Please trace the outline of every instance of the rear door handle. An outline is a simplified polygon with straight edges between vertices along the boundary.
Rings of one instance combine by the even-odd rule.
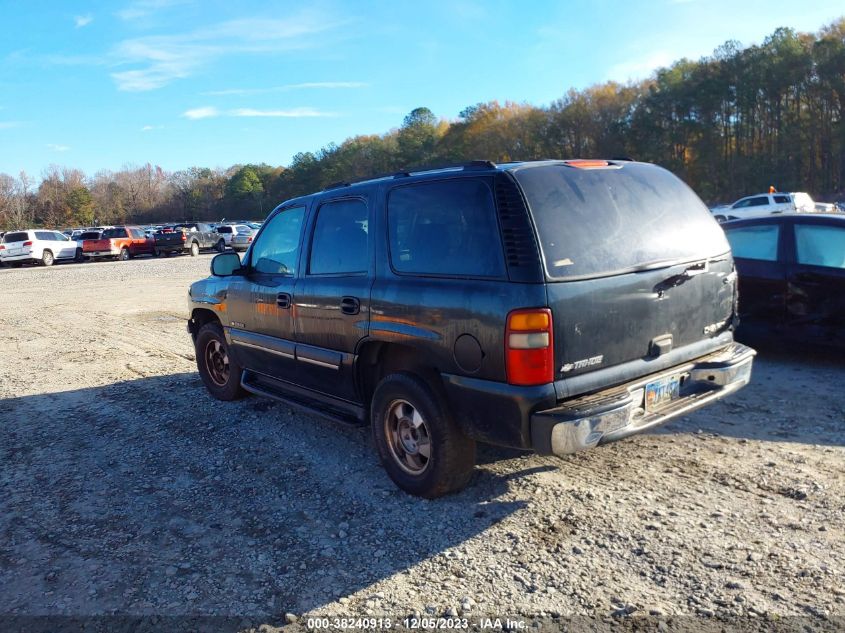
[[[290,308],[292,299],[291,295],[288,293],[278,293],[277,295],[276,302],[279,307],[285,309]]]
[[[344,314],[353,315],[360,313],[360,301],[357,297],[347,296],[343,297],[340,304],[341,310]]]
[[[800,272],[795,275],[795,279],[801,282],[806,283],[812,285],[816,285],[820,284],[823,280],[822,276],[816,273],[810,272]]]

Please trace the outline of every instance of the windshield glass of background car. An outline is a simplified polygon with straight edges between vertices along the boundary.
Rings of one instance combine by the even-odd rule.
[[[729,247],[723,232],[706,207],[690,188],[668,171],[652,165],[625,163],[621,168],[585,169],[556,164],[515,170],[514,175],[523,189],[537,228],[549,277],[562,280],[611,275],[665,262],[681,262],[727,253]]]
[[[492,193],[488,185],[480,179],[456,179],[397,187],[391,192],[388,201],[388,217],[391,263],[397,273],[482,277],[503,277],[505,273],[504,261]]]
[[[254,243],[251,253],[251,265],[254,272],[261,273],[291,276],[295,275],[299,252],[300,239],[305,207],[294,207],[280,212],[273,217]]]

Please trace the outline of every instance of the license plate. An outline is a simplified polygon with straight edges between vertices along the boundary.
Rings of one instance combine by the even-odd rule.
[[[648,383],[645,388],[645,408],[646,412],[653,411],[678,398],[679,397],[680,379],[680,375],[676,375],[667,377]]]

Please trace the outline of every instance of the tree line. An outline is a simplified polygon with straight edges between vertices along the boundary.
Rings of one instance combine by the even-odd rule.
[[[483,159],[499,162],[548,158],[627,157],[659,164],[679,175],[708,203],[725,202],[775,186],[781,191],[809,191],[821,199],[839,198],[845,191],[845,17],[812,34],[780,27],[761,44],[744,48],[730,40],[709,56],[696,61],[682,59],[645,80],[624,84],[609,82],[569,92],[548,106],[496,101],[467,106],[455,120],[438,119],[427,107],[416,108],[405,117],[402,126],[385,134],[356,136],[316,151],[296,153],[289,166],[237,165],[222,171],[199,167],[169,173],[154,165],[128,166],[117,172],[102,171],[90,177],[76,169],[50,166],[38,182],[23,172],[17,177],[0,173],[0,227],[69,226],[194,219],[259,218],[284,199],[313,192],[329,185],[409,169]]]

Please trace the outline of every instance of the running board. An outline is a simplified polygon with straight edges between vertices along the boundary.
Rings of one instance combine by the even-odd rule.
[[[320,416],[347,427],[359,427],[365,424],[367,419],[364,407],[333,398],[325,395],[309,391],[305,389],[250,370],[244,370],[241,379],[241,386],[246,390],[256,395],[273,399],[309,413]]]

